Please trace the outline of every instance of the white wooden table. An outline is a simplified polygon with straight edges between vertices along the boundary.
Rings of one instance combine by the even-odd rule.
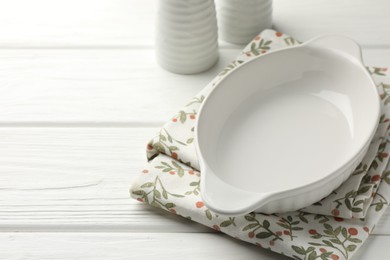
[[[135,0],[15,0],[0,2],[0,259],[207,259],[281,259],[285,258],[235,240],[194,223],[139,204],[129,198],[128,187],[145,162],[145,144],[163,122],[167,120],[190,98],[199,91],[232,59],[237,55],[242,47],[221,43],[219,63],[211,70],[198,75],[184,76],[168,73],[157,66],[154,59],[153,46],[155,1]],[[364,47],[364,57],[367,64],[390,67],[390,4],[388,0],[274,0],[274,27],[303,40],[325,33],[345,34],[357,40]],[[355,259],[388,259],[390,240],[390,210],[376,227],[375,232]]]

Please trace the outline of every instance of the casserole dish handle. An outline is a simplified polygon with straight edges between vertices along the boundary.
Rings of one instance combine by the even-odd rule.
[[[306,44],[307,46],[324,48],[326,49],[330,49],[344,53],[357,59],[358,61],[363,62],[362,58],[362,54],[360,46],[353,40],[349,38],[344,36],[334,35],[330,35],[326,36],[321,36],[312,40],[307,42]]]
[[[206,206],[215,213],[220,215],[231,216],[243,215],[258,209],[268,202],[271,196],[269,193],[260,193],[247,191],[234,187],[223,181],[217,176],[213,172],[210,168],[203,168],[202,180],[201,183],[201,196]]]

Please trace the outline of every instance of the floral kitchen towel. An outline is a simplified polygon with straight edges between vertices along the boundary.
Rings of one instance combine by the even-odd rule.
[[[194,127],[198,109],[204,98],[214,85],[238,65],[269,51],[300,43],[287,35],[267,29],[259,35],[247,46],[239,57],[225,68],[209,85],[174,116],[171,121],[164,125],[147,146],[148,163],[132,186],[130,191],[132,196],[137,200],[182,216],[225,233],[231,236],[297,259],[350,259],[370,233],[389,204],[390,196],[390,168],[388,164],[390,147],[389,143],[390,93],[390,79],[386,77],[387,69],[374,67],[368,68],[377,84],[382,102],[382,114],[378,129],[366,156],[348,180],[326,198],[306,208],[296,212],[269,215],[253,213],[244,216],[228,217],[219,216],[206,208],[200,197],[200,172],[194,146]]]

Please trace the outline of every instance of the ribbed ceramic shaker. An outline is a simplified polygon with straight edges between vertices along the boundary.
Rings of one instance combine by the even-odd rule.
[[[201,72],[206,70],[215,64],[218,58],[218,34],[215,7],[213,0],[160,0],[158,4],[158,9],[156,47],[157,60],[160,66],[171,72],[182,74],[192,74]]]
[[[216,0],[217,13],[219,32],[220,39],[235,44],[246,44],[262,31],[272,26],[272,0]]]

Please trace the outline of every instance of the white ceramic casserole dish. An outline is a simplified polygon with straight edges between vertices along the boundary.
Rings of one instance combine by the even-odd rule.
[[[376,87],[362,62],[360,47],[351,39],[340,36],[324,36],[301,45],[271,52],[258,57],[238,67],[217,84],[205,100],[200,110],[195,131],[197,152],[201,171],[201,193],[206,206],[216,213],[226,215],[239,215],[254,211],[265,213],[285,212],[299,209],[318,201],[330,193],[349,177],[364,156],[377,127],[380,111],[380,103]]]

